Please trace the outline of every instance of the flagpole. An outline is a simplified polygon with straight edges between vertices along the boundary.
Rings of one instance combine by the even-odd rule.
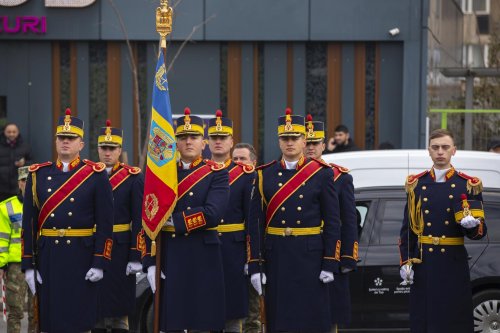
[[[160,0],[160,7],[157,8],[156,13],[156,29],[160,36],[160,48],[163,55],[165,70],[167,69],[166,60],[166,39],[172,30],[172,18],[173,10],[168,4],[168,0]],[[156,247],[156,256],[155,260],[156,266],[155,278],[156,290],[154,300],[154,310],[153,333],[159,333],[160,313],[160,305],[161,293],[160,289],[161,273],[161,256],[162,250],[161,233],[160,231],[155,239]]]

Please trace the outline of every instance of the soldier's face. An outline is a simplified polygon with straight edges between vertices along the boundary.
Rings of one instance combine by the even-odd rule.
[[[83,149],[84,145],[82,138],[78,137],[60,136],[56,136],[56,150],[59,158],[64,161],[69,161],[68,162],[72,160],[78,156],[80,151]]]
[[[249,149],[245,148],[235,148],[233,151],[232,156],[232,160],[235,162],[240,162],[246,164],[251,164],[255,165],[256,161],[251,159]]]
[[[177,137],[177,147],[180,154],[181,159],[186,162],[192,162],[197,158],[201,156],[202,152],[205,147],[205,141],[202,135],[182,135]]]
[[[229,156],[231,150],[233,146],[233,140],[232,136],[210,136],[208,141],[209,147],[210,150],[213,156]]]
[[[320,159],[324,150],[325,150],[325,143],[323,142],[307,142],[306,147],[303,153],[307,156],[305,157],[311,158]]]
[[[293,136],[285,136],[279,137],[279,146],[284,158],[289,161],[297,161],[303,154],[306,144],[305,137],[302,135],[297,137]]]
[[[103,146],[98,148],[99,161],[105,163],[107,167],[113,167],[119,160],[120,154],[121,156],[122,149],[121,147]]]
[[[433,139],[429,142],[429,146],[428,151],[436,169],[446,169],[451,167],[451,158],[455,155],[456,151],[456,147],[452,138],[448,136],[445,136]]]

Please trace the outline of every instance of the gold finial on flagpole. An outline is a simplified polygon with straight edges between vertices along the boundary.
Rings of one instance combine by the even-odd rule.
[[[159,34],[161,38],[161,48],[166,48],[166,38],[172,31],[172,16],[173,12],[172,8],[168,4],[168,0],[160,0],[160,6],[156,10],[156,29]]]

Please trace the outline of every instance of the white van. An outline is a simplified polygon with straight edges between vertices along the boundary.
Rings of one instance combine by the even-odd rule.
[[[323,155],[323,159],[329,163],[334,163],[350,169],[350,174],[353,176],[355,188],[361,188],[381,186],[404,186],[407,175],[412,174],[417,174],[432,167],[432,161],[427,150],[422,149],[418,150],[379,150],[329,154]],[[459,150],[452,158],[451,163],[457,170],[472,176],[478,177],[482,180],[484,188],[500,188],[500,154],[489,152],[483,152]]]

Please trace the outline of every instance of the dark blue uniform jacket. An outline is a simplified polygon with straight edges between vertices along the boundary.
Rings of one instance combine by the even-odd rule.
[[[98,294],[100,282],[90,282],[84,278],[90,268],[107,269],[110,260],[109,246],[112,241],[113,199],[110,185],[102,163],[96,167],[102,171],[96,171],[59,204],[43,225],[43,229],[95,229],[94,235],[85,237],[71,237],[65,236],[57,237],[39,236],[37,243],[38,252],[36,268],[40,273],[44,283],[38,285],[41,332],[62,333],[80,332],[90,330],[96,324],[98,313]],[[50,196],[80,168],[86,167],[86,163],[97,165],[93,162],[81,162],[70,171],[64,173],[54,164],[43,166],[31,172],[27,182],[23,210],[23,251],[22,270],[33,268],[34,235],[38,234],[38,221],[39,209],[34,202],[33,186],[41,208]],[[36,185],[33,184],[32,174],[36,174]]]

